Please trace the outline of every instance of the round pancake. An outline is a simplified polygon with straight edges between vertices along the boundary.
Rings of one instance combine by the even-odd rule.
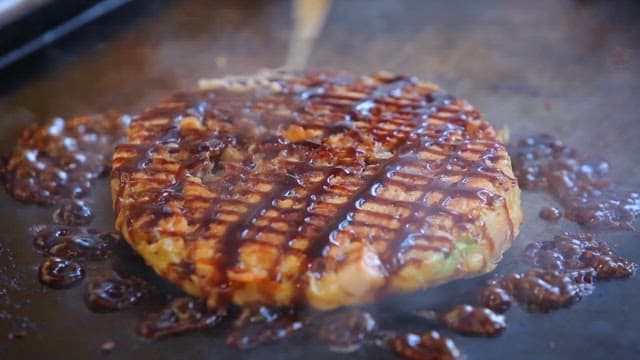
[[[518,233],[522,218],[519,190],[507,152],[490,124],[468,103],[442,92],[436,85],[408,77],[384,73],[362,76],[326,71],[266,71],[253,76],[202,80],[199,91],[178,93],[132,119],[127,142],[117,147],[113,160],[111,180],[117,229],[156,272],[192,295],[208,299],[208,306],[221,308],[233,303],[241,306],[307,304],[323,310],[351,304],[371,302],[391,294],[410,292],[454,279],[477,275],[492,270]]]

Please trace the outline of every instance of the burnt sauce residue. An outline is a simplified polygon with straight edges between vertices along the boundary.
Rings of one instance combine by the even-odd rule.
[[[617,188],[610,184],[606,177],[609,167],[606,161],[588,162],[574,150],[555,137],[543,134],[528,137],[523,139],[509,149],[511,155],[514,172],[517,177],[522,188],[528,190],[547,190],[562,204],[567,218],[587,227],[592,228],[625,229],[633,229],[634,221],[640,212],[640,196],[638,192]]]

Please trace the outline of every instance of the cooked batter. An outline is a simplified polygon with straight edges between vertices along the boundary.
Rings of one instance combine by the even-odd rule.
[[[117,229],[160,275],[181,286],[187,293],[208,299],[208,306],[222,308],[231,303],[242,305],[307,303],[320,310],[351,304],[371,302],[391,294],[409,292],[454,279],[491,271],[516,236],[522,219],[520,193],[506,149],[482,115],[466,102],[445,94],[435,85],[412,78],[383,73],[360,77],[342,73],[312,71],[296,72],[273,71],[250,76],[201,81],[201,91],[177,94],[131,120],[127,143],[118,146],[113,160],[112,185]]]

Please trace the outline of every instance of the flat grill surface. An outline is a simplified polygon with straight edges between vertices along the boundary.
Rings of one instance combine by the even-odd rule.
[[[640,189],[640,172],[635,154],[640,153],[638,116],[640,83],[640,31],[636,23],[640,8],[636,1],[603,2],[575,1],[533,3],[521,1],[444,2],[368,2],[366,8],[356,2],[336,1],[315,47],[309,65],[365,73],[386,69],[431,80],[461,98],[469,99],[498,128],[508,125],[513,139],[535,132],[552,132],[585,154],[610,160],[612,176],[618,183]],[[199,77],[219,77],[227,74],[252,73],[264,66],[275,67],[284,63],[291,25],[289,1],[260,1],[247,5],[232,1],[217,1],[214,12],[210,1],[179,1],[139,2],[71,37],[36,57],[3,71],[0,104],[0,149],[7,150],[27,124],[57,115],[68,116],[116,110],[136,111],[178,89],[193,89]],[[327,347],[305,335],[242,353],[225,347],[222,329],[153,342],[143,341],[135,334],[139,319],[162,303],[158,297],[130,310],[108,315],[91,313],[82,302],[83,286],[66,291],[48,290],[38,284],[33,267],[40,263],[42,257],[34,251],[26,228],[32,224],[50,222],[52,209],[19,204],[3,193],[0,197],[0,244],[7,249],[0,256],[2,272],[15,274],[16,284],[2,301],[14,314],[25,315],[38,326],[26,339],[5,340],[7,331],[0,323],[0,358],[40,358],[46,355],[85,358],[101,356],[100,345],[111,339],[117,343],[112,355],[121,358],[279,358],[327,358]],[[516,308],[508,314],[509,329],[496,339],[454,337],[457,344],[472,358],[631,358],[640,352],[637,301],[640,296],[640,279],[635,278],[598,285],[595,292],[570,309],[546,314],[531,314]],[[384,328],[416,331],[431,327],[428,322],[405,315],[414,309],[445,308],[461,299],[470,298],[490,277],[461,281],[409,296],[391,299],[370,307]],[[548,195],[524,192],[523,201],[526,219],[517,242],[496,271],[503,274],[517,267],[517,255],[529,241],[547,240],[561,231],[579,230],[576,225],[564,220],[553,224],[537,218],[539,208],[554,201]],[[97,226],[106,229],[113,225],[108,182],[102,179],[92,190]],[[617,252],[637,262],[640,256],[637,232],[617,232],[599,236],[612,243]],[[372,347],[351,355],[331,354],[337,358],[394,358],[392,354]],[[132,257],[127,261],[116,261],[115,267],[149,276],[141,262]]]

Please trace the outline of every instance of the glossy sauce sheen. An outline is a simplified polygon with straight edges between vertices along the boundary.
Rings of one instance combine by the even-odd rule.
[[[488,308],[474,307],[470,305],[458,305],[444,314],[442,318],[445,324],[450,328],[458,332],[467,335],[482,336],[492,336],[497,335],[506,330],[506,323],[504,315],[497,314]]]
[[[18,200],[43,204],[53,204],[63,199],[83,197],[88,193],[95,178],[108,171],[115,144],[123,140],[128,122],[128,117],[99,116],[95,115],[66,120],[55,118],[42,125],[32,125],[23,132],[16,145],[0,164],[0,172],[7,192]]]
[[[295,310],[290,308],[276,308],[260,307],[255,309],[243,309],[243,313],[235,321],[227,336],[227,344],[234,347],[244,349],[251,348],[264,343],[279,340],[303,329],[305,324],[299,317]]]
[[[356,309],[341,311],[337,313],[327,316],[321,320],[316,333],[319,339],[327,344],[333,351],[340,352],[350,352],[358,350],[369,339],[371,339],[377,330],[377,325],[376,321],[372,315],[365,311]]]
[[[76,227],[57,225],[39,225],[33,227],[34,237],[33,244],[36,249],[46,255],[67,259],[86,260],[97,260],[106,258],[111,254],[115,245],[120,238],[119,234],[111,232],[104,232],[97,229],[84,227]]]
[[[68,200],[62,202],[61,206],[53,213],[53,220],[55,224],[68,225],[88,225],[93,219],[94,215],[92,210],[84,201],[76,200]]]
[[[71,287],[79,284],[85,278],[85,271],[83,267],[76,262],[59,258],[51,257],[47,257],[40,266],[38,272],[38,277],[41,283],[55,289],[62,289]]]
[[[404,359],[411,360],[454,360],[462,358],[462,354],[450,338],[442,337],[437,331],[432,331],[419,334],[415,334],[411,333],[394,335],[388,342],[392,350],[398,355]]]
[[[89,309],[95,312],[110,312],[124,309],[135,304],[146,294],[148,287],[144,281],[135,277],[122,277],[113,271],[112,273],[97,276],[90,279],[87,288],[85,295],[85,302]]]
[[[560,219],[562,217],[562,213],[558,208],[546,206],[541,209],[539,213],[539,217],[545,220],[550,221],[556,221]]]
[[[514,301],[519,303],[528,310],[546,312],[572,305],[581,298],[592,293],[597,281],[631,277],[637,270],[638,264],[614,254],[606,243],[595,240],[594,235],[589,233],[565,233],[555,237],[552,241],[535,242],[528,245],[522,255],[523,261],[535,267],[525,273],[510,273],[498,280],[491,282],[478,296],[478,303],[499,313],[506,312]]]
[[[220,294],[217,303],[229,302],[234,282],[226,277],[229,272],[241,272],[244,265],[239,258],[242,249],[255,244],[276,249],[281,255],[274,263],[288,255],[304,258],[311,275],[321,278],[338,260],[329,260],[342,236],[361,236],[342,230],[348,227],[376,227],[376,234],[369,234],[389,278],[406,265],[405,254],[412,250],[431,251],[449,256],[456,247],[450,238],[423,233],[422,228],[438,229],[437,221],[451,221],[459,232],[477,225],[477,219],[451,209],[453,199],[468,199],[487,207],[506,207],[506,200],[490,191],[470,184],[475,180],[483,180],[502,190],[515,187],[515,179],[503,173],[495,164],[506,159],[506,153],[493,131],[475,110],[462,110],[460,101],[407,77],[375,78],[382,84],[370,85],[354,77],[311,73],[291,83],[283,82],[279,92],[211,90],[176,95],[132,120],[129,143],[118,146],[120,153],[132,154],[123,160],[116,155],[112,176],[119,184],[116,195],[116,213],[127,210],[123,226],[134,228],[137,233],[155,229],[164,218],[177,214],[185,217],[190,230],[183,234],[163,229],[162,237],[180,236],[189,252],[213,224],[226,229],[215,244],[218,254],[212,265],[221,275],[200,284],[203,295]],[[184,188],[191,177],[197,177],[213,195],[205,197],[184,194]],[[121,201],[133,175],[141,184],[146,182],[150,189],[136,194],[124,208]],[[415,201],[399,201],[382,193],[392,187],[404,193],[419,194]],[[192,276],[194,267],[175,264],[173,280],[179,282]],[[274,265],[269,271],[271,280],[278,284],[282,275]],[[181,123],[192,116],[199,125],[194,129],[185,129]],[[155,123],[162,123],[138,138],[130,136]],[[183,210],[189,203],[203,203],[198,211]],[[369,209],[373,206],[396,211],[397,215]],[[330,141],[337,136],[345,145],[337,146]],[[507,224],[512,235],[517,230],[513,224]],[[268,183],[269,191],[255,190]],[[337,91],[343,85],[350,91]],[[286,224],[282,230],[276,224]],[[296,277],[302,278],[303,270]]]
[[[614,254],[606,243],[595,240],[594,234],[584,233],[573,234],[565,233],[555,237],[553,241],[536,242],[528,244],[523,253],[524,260],[530,264],[543,269],[566,271],[593,269],[598,280],[605,280],[615,278],[627,278],[634,274],[637,269],[637,264]]]

